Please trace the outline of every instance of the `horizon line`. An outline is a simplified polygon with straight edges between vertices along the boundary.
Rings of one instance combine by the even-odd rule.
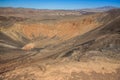
[[[84,8],[80,8],[70,9],[62,9],[64,8],[59,9],[55,8],[57,9],[45,8],[35,8],[33,7],[34,8],[30,7],[19,7],[7,6],[0,6],[0,8],[18,8],[29,9],[42,10],[74,10],[87,9],[95,9],[105,7],[111,7],[116,8],[120,8],[120,7],[116,6],[112,6],[108,5],[109,6],[104,6],[96,7],[92,8],[94,7],[86,8],[88,7]]]

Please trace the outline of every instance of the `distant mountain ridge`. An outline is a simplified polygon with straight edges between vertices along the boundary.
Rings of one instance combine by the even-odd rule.
[[[114,9],[118,9],[118,7],[110,6],[106,6],[102,7],[94,8],[80,9],[80,11],[93,12],[101,12],[108,11]]]
[[[103,12],[113,9],[119,9],[117,7],[111,6],[105,6],[103,7],[94,8],[82,9],[75,9],[71,10],[73,9],[69,10],[65,9],[66,10],[62,9],[58,9],[54,10],[50,9],[40,9],[28,8],[24,8],[18,7],[20,8],[6,7],[0,7],[0,16],[13,16],[25,18],[29,18],[33,17],[33,14],[36,20],[38,17],[39,16],[47,16],[51,17],[52,15],[52,18],[56,16],[80,16],[84,14],[89,14],[99,12]]]
[[[120,7],[110,6],[105,6],[101,7],[92,8],[88,8],[76,9],[43,9],[31,8],[18,7],[0,7],[0,8],[7,9],[11,9],[9,8],[14,9],[26,9],[39,10],[81,10],[94,9],[100,9],[109,10],[118,8]]]

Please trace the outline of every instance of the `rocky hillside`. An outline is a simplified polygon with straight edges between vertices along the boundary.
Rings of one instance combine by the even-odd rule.
[[[45,19],[41,21],[40,18],[35,21],[35,19],[31,17],[25,18],[27,17],[18,17],[14,16],[14,18],[10,16],[6,16],[2,15],[0,19],[1,24],[0,39],[0,79],[7,80],[15,80],[13,79],[26,80],[32,79],[39,80],[74,80],[89,80],[87,79],[94,80],[119,80],[120,68],[120,58],[119,60],[120,54],[120,11],[119,9],[115,9],[106,12],[102,12],[89,14],[85,14],[81,16],[76,15],[72,16],[68,16],[60,17],[62,16],[57,16],[58,19],[53,20],[49,19]],[[10,22],[10,24],[12,20],[13,24],[9,26],[9,23],[5,25],[6,21]],[[40,12],[36,13],[37,14]]]

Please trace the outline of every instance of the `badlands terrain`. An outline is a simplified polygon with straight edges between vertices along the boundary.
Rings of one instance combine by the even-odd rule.
[[[0,8],[0,80],[119,80],[120,78],[120,8],[105,7],[93,9],[70,10],[49,10],[45,9],[41,10],[37,9],[21,8],[6,8]]]

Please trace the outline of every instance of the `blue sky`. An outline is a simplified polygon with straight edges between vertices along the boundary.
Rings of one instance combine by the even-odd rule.
[[[0,7],[19,7],[30,8],[45,9],[76,9],[89,8],[93,8],[107,6],[111,6],[120,7],[120,0],[0,0]]]

